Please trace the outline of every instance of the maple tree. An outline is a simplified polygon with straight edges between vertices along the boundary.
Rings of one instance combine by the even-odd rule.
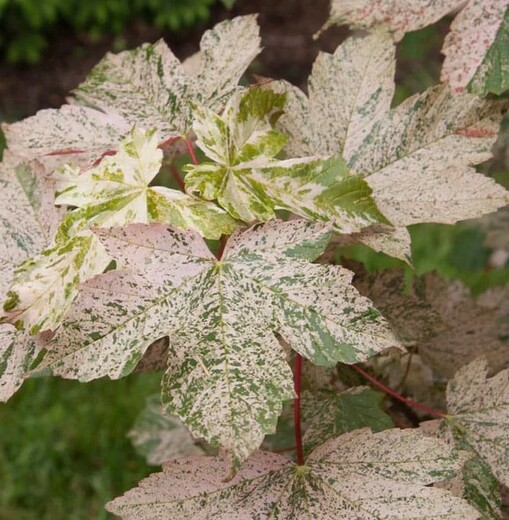
[[[509,485],[509,356],[507,346],[507,288],[495,288],[474,300],[463,286],[428,276],[408,291],[399,273],[365,275],[327,261],[342,236],[412,264],[408,226],[418,223],[453,223],[491,213],[509,203],[509,192],[474,167],[490,158],[508,102],[492,95],[506,91],[509,82],[508,1],[419,0],[415,3],[365,0],[358,2],[332,2],[330,23],[346,23],[369,30],[349,36],[333,54],[320,53],[310,75],[307,94],[285,81],[267,81],[241,88],[239,80],[261,49],[256,16],[239,17],[219,24],[203,36],[199,52],[181,64],[163,41],[103,58],[63,108],[44,110],[23,121],[4,126],[8,148],[0,167],[2,245],[0,291],[4,301],[0,337],[0,400],[7,401],[29,376],[53,375],[86,381],[106,376],[116,379],[141,369],[164,370],[161,397],[152,397],[130,436],[142,454],[164,468],[106,507],[123,518],[352,518],[501,518],[499,484]],[[406,32],[420,28],[461,7],[445,41],[442,83],[393,107],[396,42]],[[441,418],[413,429],[398,429],[384,409],[384,397],[364,384],[370,383],[425,417]],[[160,184],[160,171],[172,171],[175,188]],[[446,397],[436,388],[448,379]],[[174,161],[188,159],[180,172]]]

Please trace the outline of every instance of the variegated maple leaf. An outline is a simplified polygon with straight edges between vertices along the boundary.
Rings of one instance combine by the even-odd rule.
[[[504,486],[509,486],[509,369],[505,369],[491,378],[487,378],[488,368],[486,360],[481,358],[476,360],[459,370],[454,378],[449,383],[447,389],[447,400],[448,414],[442,423],[451,429],[453,436],[468,446],[483,461],[488,464],[494,474]]]
[[[449,426],[440,420],[431,420],[420,424],[420,428],[428,435],[435,436],[442,440],[446,441],[449,445],[465,452],[469,458],[459,473],[451,479],[434,485],[449,491],[455,495],[464,499],[479,511],[481,520],[503,520],[500,485],[489,466],[470,445],[464,436],[458,435],[454,436]]]
[[[53,206],[53,188],[42,166],[36,162],[26,162],[5,151],[0,168],[0,298],[3,302],[17,264],[47,246],[58,222],[61,212]],[[9,399],[22,384],[26,371],[38,352],[35,340],[24,333],[16,330],[11,324],[0,324],[0,402]]]
[[[447,484],[459,496],[465,497],[481,514],[483,520],[502,520],[500,489],[497,479],[507,487],[509,480],[508,464],[509,452],[509,370],[504,370],[492,378],[487,378],[488,366],[484,358],[479,358],[460,370],[449,383],[447,389],[447,398],[448,414],[443,420],[423,423],[422,428],[425,432],[445,440],[450,445],[465,451],[470,458],[460,474]]]
[[[259,32],[255,14],[224,21],[204,33],[200,45],[200,55],[194,59],[201,63],[186,70],[162,40],[154,44],[145,44],[134,50],[115,54],[108,54],[92,71],[86,81],[74,91],[75,100],[80,104],[99,109],[106,113],[123,117],[130,125],[137,124],[146,128],[156,128],[165,139],[171,136],[181,136],[188,133],[192,122],[191,103],[198,103],[217,110],[224,104],[223,99],[236,89],[240,78],[251,62],[261,52]]]
[[[98,166],[81,173],[68,168],[57,180],[61,192],[56,199],[55,203],[82,208],[89,208],[87,218],[91,226],[98,225],[102,227],[120,225],[132,222],[146,223],[155,221],[168,223],[184,229],[194,229],[207,238],[218,239],[224,234],[230,235],[236,227],[235,221],[220,208],[213,204],[172,189],[149,185],[161,168],[163,153],[158,147],[158,134],[154,131],[146,131],[135,127],[130,134],[121,144],[117,153],[112,156],[105,157]]]
[[[281,151],[287,140],[286,136],[272,127],[284,108],[285,96],[260,87],[254,87],[245,91],[234,94],[228,102],[221,116],[202,106],[196,108],[193,129],[198,138],[197,144],[212,161],[186,167],[187,175],[185,179],[187,191],[199,193],[208,200],[216,200],[234,217],[249,222],[257,220],[266,221],[275,218],[275,208],[283,208],[310,219],[331,222],[336,229],[345,232],[357,231],[373,222],[388,222],[378,210],[371,197],[371,190],[361,177],[350,173],[340,158],[332,157],[324,160],[319,157],[300,159],[278,160],[274,157]]]
[[[330,17],[324,28],[334,24],[348,24],[361,29],[371,29],[382,26],[389,30],[395,40],[400,40],[406,32],[414,31],[434,23],[444,15],[458,8],[462,8],[451,25],[451,31],[447,34],[442,51],[446,56],[442,70],[441,80],[448,83],[457,93],[466,90],[482,95],[490,93],[501,94],[509,87],[509,0],[425,0],[403,1],[399,2],[392,0],[333,0],[331,4]]]
[[[441,74],[441,80],[449,83],[454,90],[460,92],[466,89],[471,92],[483,95],[490,93],[501,94],[509,88],[509,0],[470,0],[464,8],[456,17],[451,26],[451,30],[446,37],[442,51],[446,55]]]
[[[374,229],[372,233],[367,232],[359,237],[364,243],[394,256],[406,259],[410,256],[410,241],[406,226],[422,222],[452,223],[491,212],[508,203],[508,192],[491,179],[474,171],[472,166],[490,158],[492,146],[497,136],[504,105],[496,102],[486,101],[470,94],[454,95],[446,86],[437,86],[408,99],[394,109],[389,110],[394,91],[394,44],[387,33],[379,29],[368,35],[349,38],[332,54],[321,53],[315,63],[309,82],[309,98],[294,86],[284,82],[280,88],[288,94],[287,110],[277,123],[290,137],[286,150],[292,155],[341,154],[350,170],[363,176],[373,191],[373,197],[379,209],[396,228],[392,231]]]
[[[274,221],[235,235],[228,241],[222,260],[215,259],[199,235],[158,224],[130,226],[96,231],[109,254],[127,270],[108,272],[84,284],[78,302],[67,316],[39,368],[69,378],[85,381],[107,375],[115,379],[131,372],[149,345],[159,337],[170,335],[168,367],[163,383],[163,401],[168,412],[181,418],[193,434],[231,451],[236,466],[261,444],[264,435],[273,431],[284,401],[293,397],[292,373],[274,333],[279,334],[299,353],[316,364],[333,365],[338,362],[353,363],[363,360],[397,343],[380,314],[350,284],[352,273],[338,266],[324,266],[309,263],[322,253],[331,235],[325,225],[301,221]]]
[[[323,29],[335,24],[348,24],[356,28],[364,29],[370,29],[377,26],[384,26],[391,31],[395,40],[400,40],[406,32],[418,30],[437,21],[445,15],[464,4],[466,0],[331,0],[329,18]]]
[[[224,461],[218,458],[201,457],[176,460],[163,466],[163,473],[153,474],[123,496],[107,504],[106,509],[125,520],[164,520],[171,518],[202,520],[288,520],[321,519],[325,520],[392,519],[425,519],[476,520],[479,514],[462,499],[453,496],[446,491],[426,486],[432,483],[449,478],[459,469],[464,461],[456,456],[445,443],[424,435],[418,430],[388,430],[374,434],[367,429],[362,429],[331,439],[313,451],[303,466],[297,466],[284,457],[273,453],[257,452],[248,460],[234,479],[226,483],[222,477],[226,469]]]
[[[145,44],[136,49],[115,54],[108,54],[92,71],[86,81],[77,88],[71,105],[65,105],[61,108],[40,111],[34,116],[17,123],[3,126],[9,148],[24,157],[48,159],[47,154],[58,153],[59,163],[67,162],[76,165],[89,164],[106,152],[117,148],[134,124],[147,128],[156,128],[163,139],[184,136],[190,131],[192,121],[191,102],[197,102],[214,109],[220,108],[224,97],[230,95],[237,87],[238,81],[260,49],[260,40],[255,15],[250,15],[224,21],[204,33],[200,45],[201,50],[194,58],[194,68],[184,67],[162,40],[154,44]]]
[[[68,168],[56,178],[60,193],[55,203],[79,208],[66,216],[60,225],[53,246],[32,259],[26,261],[18,270],[4,307],[10,321],[28,328],[32,333],[57,327],[78,293],[78,284],[105,270],[111,260],[97,238],[90,230],[91,226],[106,227],[122,225],[132,222],[146,223],[153,221],[167,222],[183,228],[195,229],[207,237],[217,239],[223,234],[230,234],[235,227],[235,222],[229,215],[216,205],[165,187],[149,187],[150,183],[160,170],[162,159],[162,152],[158,147],[157,133],[134,128],[128,137],[122,142],[116,155],[105,157],[98,166],[81,173]]]

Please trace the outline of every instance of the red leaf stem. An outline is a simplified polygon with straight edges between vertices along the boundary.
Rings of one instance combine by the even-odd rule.
[[[160,143],[157,148],[164,149],[177,142],[183,138],[180,136],[173,136]]]
[[[295,355],[294,378],[294,389],[297,397],[294,400],[294,423],[297,458],[297,464],[301,466],[304,465],[304,457],[302,436],[301,423],[300,403],[301,393],[302,369],[302,358],[299,353]]]
[[[182,192],[185,192],[185,185],[180,173],[177,168],[174,164],[171,164],[170,169],[171,174],[179,188]]]
[[[221,259],[224,252],[225,247],[227,242],[227,237],[223,235],[220,240],[218,249],[215,256],[219,260]]]
[[[186,147],[192,162],[194,165],[198,165],[199,163],[192,144],[191,143],[188,139],[184,139],[185,145]]]
[[[439,411],[422,404],[406,398],[397,392],[391,389],[379,381],[357,365],[349,365],[356,371],[385,393],[411,407],[417,408],[429,414],[434,416],[443,418],[448,415],[443,412]]]

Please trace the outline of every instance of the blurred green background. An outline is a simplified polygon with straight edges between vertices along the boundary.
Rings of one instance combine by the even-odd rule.
[[[60,31],[84,32],[94,39],[109,33],[120,35],[133,20],[143,20],[160,28],[176,31],[189,27],[208,18],[212,4],[220,1],[227,7],[231,7],[235,0],[62,0],[0,0],[0,50],[8,61],[14,63],[35,63],[39,61],[50,40]]]
[[[0,96],[3,100],[0,118],[9,120],[28,115],[39,109],[64,103],[62,92],[69,90],[69,82],[59,86],[47,83],[62,42],[76,45],[75,33],[79,34],[79,46],[71,49],[71,60],[66,64],[75,86],[82,80],[82,70],[73,70],[73,60],[88,52],[97,62],[106,49],[120,50],[129,43],[136,24],[144,23],[143,35],[162,35],[169,41],[179,57],[189,54],[189,42],[196,47],[203,30],[224,17],[259,11],[265,50],[252,69],[257,73],[287,78],[303,86],[319,47],[331,52],[345,36],[345,30],[330,30],[316,43],[310,37],[326,19],[327,1],[287,0],[275,4],[267,0],[238,0],[230,11],[233,1],[195,0],[88,0],[0,0]],[[126,436],[148,395],[158,391],[160,374],[130,376],[119,381],[101,380],[86,384],[56,379],[29,380],[7,404],[0,404],[0,520],[76,520],[109,518],[103,508],[106,502],[133,486],[143,477],[158,469],[148,467],[132,448]],[[340,255],[363,261],[370,270],[399,266],[406,269],[409,277],[436,270],[447,278],[463,280],[476,294],[493,285],[506,283],[509,279],[509,265],[507,260],[493,264],[494,245],[488,241],[486,224],[475,222],[453,226],[421,225],[412,227],[414,269],[362,247],[351,247],[341,251]],[[441,61],[439,51],[450,20],[444,20],[436,26],[406,35],[398,50],[397,92],[394,104],[438,81]],[[483,167],[484,171],[509,188],[507,149],[503,144],[498,149],[496,159]],[[54,96],[29,97],[41,81]],[[501,143],[509,141],[509,125],[505,122]],[[26,98],[19,95],[19,89],[25,89]]]

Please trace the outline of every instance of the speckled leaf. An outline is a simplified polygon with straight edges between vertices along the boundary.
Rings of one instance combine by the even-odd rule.
[[[435,436],[448,443],[451,447],[463,450],[468,459],[459,473],[451,479],[434,484],[434,486],[447,490],[459,497],[463,498],[479,511],[481,520],[502,520],[500,485],[492,473],[488,464],[482,460],[472,447],[465,439],[457,428],[454,436],[446,421],[438,420],[431,420],[420,423],[420,427],[427,435]]]
[[[165,221],[184,228],[194,228],[209,238],[219,238],[224,233],[232,233],[236,223],[222,210],[215,205],[177,191],[162,187],[149,187],[149,183],[157,174],[161,166],[162,156],[156,134],[135,128],[121,144],[118,152],[112,156],[105,157],[98,166],[81,173],[68,167],[57,178],[57,185],[61,192],[55,203],[80,208],[68,214],[61,223],[53,246],[34,258],[25,262],[18,270],[5,307],[8,320],[20,326],[26,327],[33,333],[43,330],[56,328],[77,295],[80,283],[104,271],[111,259],[106,253],[95,235],[88,229],[93,226],[106,227],[122,225],[133,222]]]
[[[353,274],[341,267],[310,264],[326,247],[330,233],[323,225],[296,220],[287,222],[271,222],[234,235],[227,244],[222,261],[215,259],[199,236],[160,225],[133,225],[123,228],[97,231],[108,251],[127,270],[107,273],[84,284],[80,298],[51,345],[41,366],[64,377],[88,380],[104,376],[120,377],[130,372],[152,341],[165,335],[170,335],[168,367],[163,384],[163,397],[168,413],[179,416],[195,435],[231,451],[237,464],[259,446],[265,434],[273,432],[284,400],[293,398],[292,376],[284,352],[272,332],[277,332],[300,353],[317,364],[332,365],[338,362],[355,363],[397,343],[379,313],[349,285]]]
[[[382,30],[377,30],[372,34],[348,38],[333,54],[320,52],[314,64],[308,83],[308,98],[296,87],[286,82],[280,83],[277,88],[285,92],[287,96],[286,110],[278,122],[278,127],[290,137],[286,150],[290,156],[310,155],[339,154],[348,160],[371,131],[373,126],[389,112],[394,92],[395,46],[388,33]]]
[[[32,335],[45,330],[52,330],[59,326],[70,305],[77,296],[79,283],[103,271],[112,260],[94,234],[89,231],[84,231],[77,235],[47,249],[22,263],[16,270],[13,283],[7,294],[7,299],[3,307],[6,320],[14,324],[20,329],[26,328]]]
[[[442,51],[446,55],[441,74],[442,81],[448,82],[454,90],[461,91],[465,89],[483,95],[490,93],[501,94],[509,87],[509,2],[505,0],[470,0],[465,7],[457,16],[451,26],[451,30],[446,37]]]
[[[42,167],[36,162],[28,162],[20,159],[5,151],[0,167],[0,298],[3,302],[17,264],[46,246],[49,242],[61,212],[53,206],[53,190]],[[28,366],[38,351],[33,338],[29,338],[27,334],[18,331],[8,324],[0,324],[0,401],[7,401],[23,383]]]
[[[39,349],[36,344],[36,339],[29,337],[26,333],[18,331],[11,325],[7,324],[0,324],[0,402],[6,402],[22,385],[29,370],[31,364],[37,356]]]
[[[486,360],[480,358],[459,370],[454,379],[449,382],[447,389],[447,395],[448,415],[444,421],[449,425],[454,436],[461,439],[462,443],[467,443],[478,456],[489,465],[495,476],[505,485],[509,485],[509,369],[504,370],[491,378],[487,379],[488,367]]]
[[[229,101],[221,117],[204,107],[196,107],[194,130],[198,138],[197,144],[213,162],[187,166],[186,189],[192,192],[198,192],[208,200],[216,200],[232,215],[247,222],[258,220],[265,221],[275,218],[275,207],[285,208],[299,215],[315,220],[332,222],[338,230],[347,232],[356,231],[374,222],[386,222],[371,198],[371,190],[363,179],[351,173],[339,157],[322,160],[318,157],[281,161],[273,158],[283,148],[287,137],[272,128],[283,107],[285,96],[263,88],[252,88],[243,92],[236,93]]]
[[[383,518],[404,520],[427,519],[474,520],[479,516],[466,502],[444,491],[425,486],[453,475],[463,462],[453,455],[445,443],[422,435],[418,430],[389,430],[375,434],[364,428],[330,440],[315,450],[306,461],[305,466],[296,466],[280,455],[257,451],[232,481],[224,482],[225,462],[216,458],[192,458],[177,460],[163,466],[163,473],[155,474],[141,482],[139,486],[108,504],[106,509],[126,520],[179,518],[183,520],[284,520],[324,519],[329,520],[373,520]]]
[[[378,393],[367,387],[355,387],[343,392],[338,392],[323,389],[316,393],[304,392],[301,397],[302,420],[305,426],[305,433],[303,439],[305,451],[309,453],[319,445],[331,438],[359,428],[368,427],[375,432],[391,428],[395,426],[390,417],[382,410],[383,394]]]
[[[254,58],[261,52],[259,30],[256,20],[257,15],[249,15],[223,21],[204,33],[200,43],[200,51],[194,55],[194,63],[193,67],[183,65],[186,74],[191,80],[190,85],[193,96],[193,101],[209,107],[217,109],[224,104],[223,99],[231,94],[236,89],[240,79]]]
[[[376,239],[377,230],[365,231],[357,239],[376,249],[407,260],[409,249],[408,235],[399,229],[418,222],[452,223],[494,211],[509,201],[508,192],[492,180],[475,172],[471,167],[490,158],[505,105],[501,103],[486,101],[470,94],[454,95],[447,87],[439,86],[410,98],[393,110],[389,110],[393,89],[394,52],[392,42],[381,29],[372,35],[350,38],[332,55],[320,55],[309,81],[309,99],[294,87],[281,87],[288,95],[287,111],[278,124],[290,135],[288,148],[292,154],[327,154],[342,153],[349,170],[362,175],[373,190],[373,198],[379,209],[396,228],[393,236],[387,236],[386,230]],[[366,68],[358,67],[355,60],[359,54]],[[376,76],[372,84],[369,76],[363,77],[364,70]],[[360,97],[345,94],[360,92]]]
[[[130,134],[120,145],[118,152],[112,156],[105,157],[98,166],[81,173],[68,168],[57,179],[57,184],[61,192],[57,198],[56,203],[89,209],[87,217],[92,225],[110,226],[121,225],[132,222],[147,223],[151,221],[165,222],[187,229],[194,229],[208,238],[217,239],[223,234],[230,234],[235,228],[235,222],[222,210],[213,204],[165,187],[148,187],[161,168],[163,153],[158,147],[158,136],[154,131],[148,132],[135,127]]]
[[[108,54],[92,71],[86,81],[74,91],[77,103],[102,110],[106,113],[120,116],[131,125],[138,124],[145,128],[156,128],[165,139],[171,136],[185,135],[190,129],[191,119],[190,105],[193,101],[216,108],[221,99],[235,89],[238,81],[252,60],[260,51],[258,29],[255,15],[249,15],[222,22],[204,34],[201,43],[201,56],[202,68],[194,74],[187,74],[181,64],[162,40],[154,44],[145,44],[136,49],[115,54]]]
[[[349,166],[355,171],[366,176],[374,197],[381,210],[393,224],[403,226],[421,222],[453,223],[494,211],[509,201],[508,192],[490,178],[477,173],[470,167],[490,158],[493,144],[496,139],[504,106],[495,102],[486,102],[471,94],[454,95],[445,87],[436,87],[410,98],[389,113],[386,119],[377,123],[370,135],[349,160]]]
[[[435,22],[453,10],[461,6],[465,0],[408,0],[404,1],[396,0],[332,0],[330,10],[329,19],[325,27],[335,24],[348,24],[357,28],[368,29],[378,26],[386,26],[392,31],[395,39],[400,40],[406,32],[415,31]]]
[[[2,300],[9,285],[16,265],[47,246],[58,223],[61,212],[53,206],[53,187],[46,177],[44,170],[38,163],[25,161],[6,151],[0,167],[0,296]]]
[[[129,133],[130,126],[125,120],[115,115],[108,115],[90,108],[72,105],[64,105],[58,109],[47,109],[39,111],[36,115],[15,123],[2,125],[9,150],[28,159],[38,159],[45,163],[58,160],[76,165],[87,164],[100,157],[103,153],[112,149],[116,149],[121,140]]]
[[[185,426],[179,420],[164,413],[161,403],[161,398],[158,393],[147,398],[146,406],[134,424],[128,435],[137,452],[146,458],[147,463],[153,465],[159,465],[171,459],[186,456],[202,455],[206,453],[195,441]]]

